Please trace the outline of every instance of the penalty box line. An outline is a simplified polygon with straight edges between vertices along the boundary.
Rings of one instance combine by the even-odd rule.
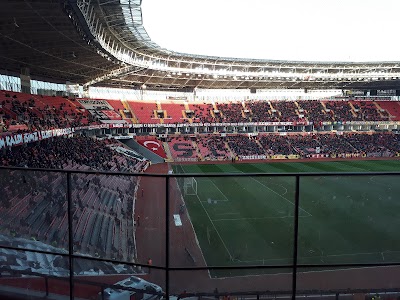
[[[232,260],[233,258],[233,257],[227,246],[224,241],[216,227],[211,218],[202,201],[198,195],[197,193],[196,196],[206,214],[219,238],[221,241],[226,251],[229,256],[229,259]],[[220,191],[226,199],[226,201],[229,201],[224,194]],[[214,184],[217,188],[218,190],[218,187]],[[183,172],[185,173],[183,169],[182,167]]]
[[[250,178],[266,188],[281,198],[285,200],[294,206],[295,206],[295,203],[291,201],[271,188],[266,185],[253,177],[250,177]],[[310,218],[312,215],[311,213],[304,209],[299,205],[299,209],[306,213]]]
[[[229,200],[226,196],[219,188],[214,182],[213,180],[208,178],[206,179],[204,179],[202,178],[201,182],[211,182],[214,186],[221,194],[225,199],[226,200],[219,200],[222,201],[229,201]]]
[[[234,259],[233,258],[233,257],[227,246],[224,241],[216,227],[208,212],[204,206],[198,195],[196,195],[207,216],[211,223],[214,229],[221,241],[225,249],[229,256],[230,260]]]
[[[263,183],[253,177],[249,177],[256,182],[269,190],[281,198],[285,200],[294,206],[295,206],[295,203],[291,201],[284,196],[277,192],[273,189],[269,187]],[[229,201],[227,197],[226,196],[211,179],[206,179],[201,181],[210,181],[218,190],[224,197],[227,200],[225,201]],[[299,205],[299,209],[306,213],[309,218],[310,216],[311,218],[312,214],[300,206]],[[240,171],[241,174],[244,174],[244,172]],[[286,191],[287,193],[287,189],[285,187]],[[240,172],[235,172],[238,173]]]

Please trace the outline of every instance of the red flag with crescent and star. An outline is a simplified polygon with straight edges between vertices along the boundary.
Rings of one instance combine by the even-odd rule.
[[[162,142],[156,139],[152,138],[149,138],[145,139],[137,140],[137,142],[146,148],[163,158],[167,158],[166,154],[162,146]]]

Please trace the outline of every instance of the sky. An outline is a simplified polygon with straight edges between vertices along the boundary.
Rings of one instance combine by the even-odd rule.
[[[307,61],[400,61],[400,16],[400,0],[236,0],[142,0],[142,10],[143,24],[151,39],[160,46],[169,50],[185,53],[226,57]]]

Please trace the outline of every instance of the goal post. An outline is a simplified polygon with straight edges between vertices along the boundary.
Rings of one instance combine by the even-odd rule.
[[[195,178],[194,177],[190,177],[186,178],[185,176],[184,181],[183,188],[185,196],[186,195],[197,195],[197,182]]]

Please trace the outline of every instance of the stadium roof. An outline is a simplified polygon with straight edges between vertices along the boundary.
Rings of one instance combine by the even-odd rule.
[[[7,73],[19,73],[21,68],[28,67],[33,78],[48,78],[54,81],[68,81],[89,85],[159,89],[190,90],[194,88],[249,88],[253,89],[276,88],[320,88],[400,89],[400,62],[308,62],[229,58],[184,54],[160,47],[150,39],[142,23],[141,0],[98,0],[94,1],[72,0],[59,1],[31,0],[9,0],[0,2],[0,69]]]
[[[42,0],[32,1],[8,0],[0,2],[0,69],[7,73],[20,72],[21,68],[28,67],[32,76],[38,78],[46,78],[58,81],[68,81],[82,83],[100,75],[105,74],[119,66],[98,54],[96,49],[83,40],[82,35],[69,17],[65,7],[59,0]]]

